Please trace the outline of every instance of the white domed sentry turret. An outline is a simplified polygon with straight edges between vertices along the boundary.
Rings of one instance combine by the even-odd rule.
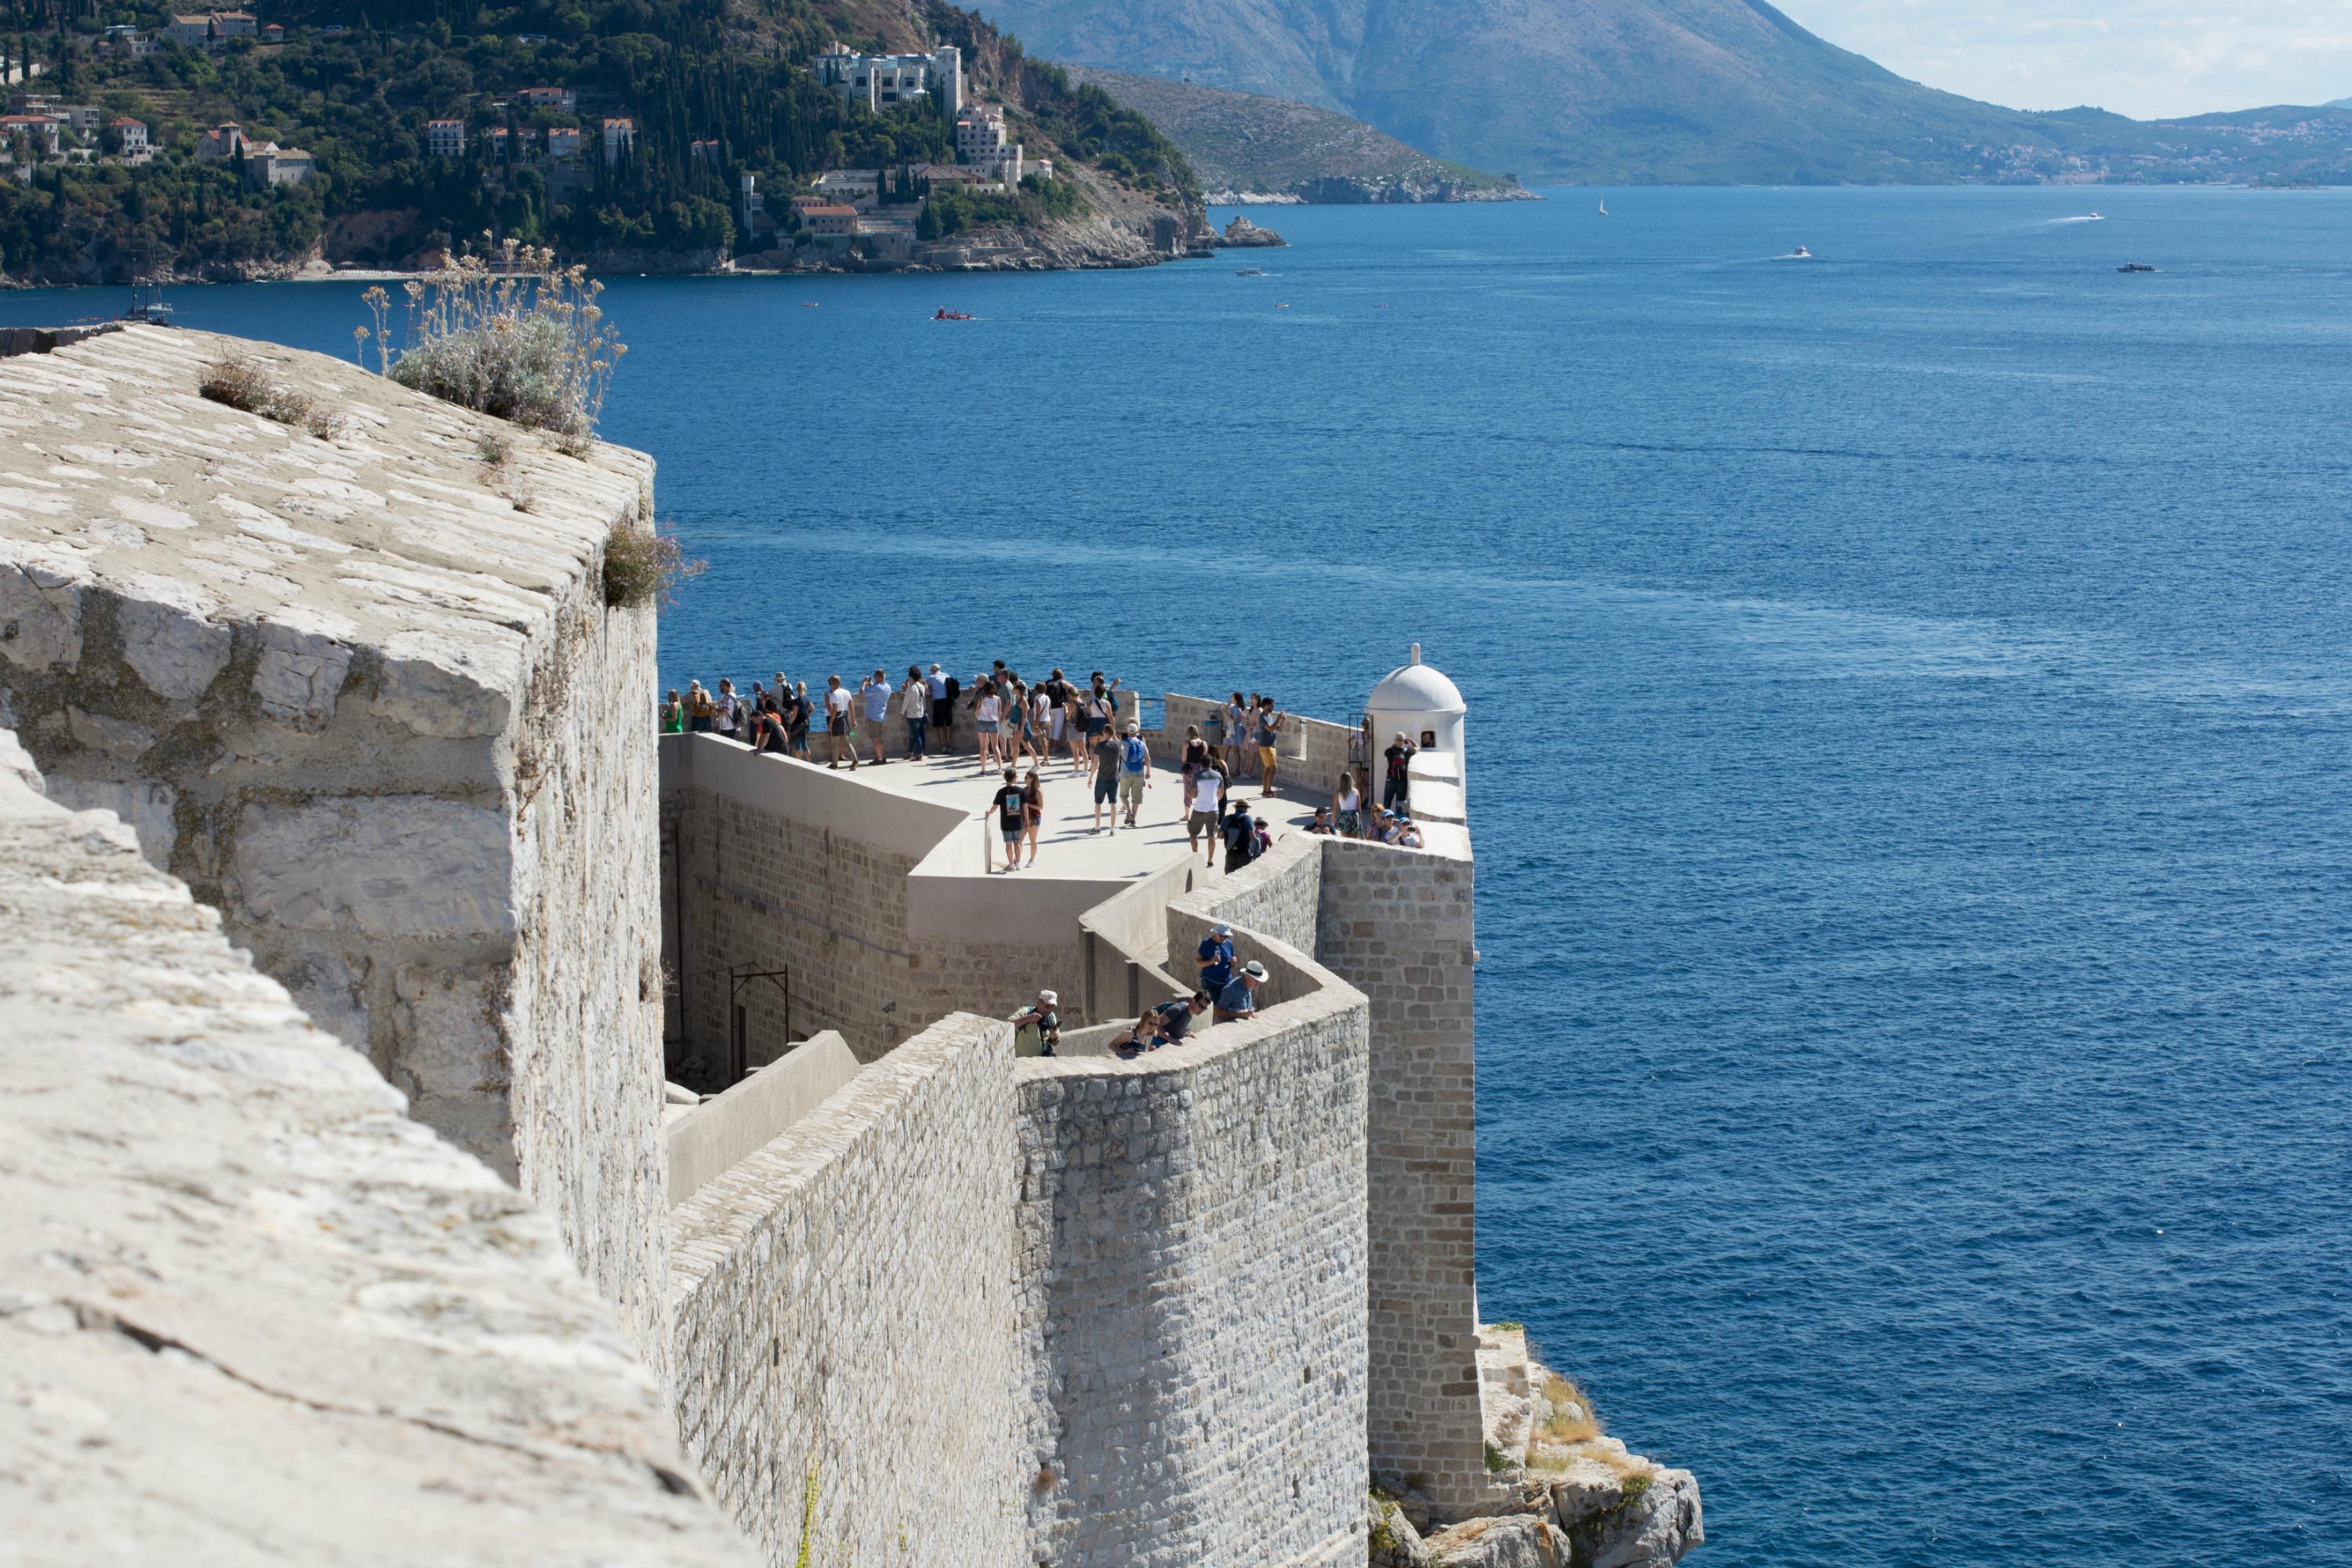
[[[1464,728],[1466,707],[1454,681],[1421,659],[1421,645],[1414,643],[1409,662],[1390,673],[1377,684],[1366,700],[1365,710],[1370,732],[1370,755],[1377,760],[1401,731],[1425,752],[1442,754],[1451,760],[1444,771],[1457,785],[1465,778]]]

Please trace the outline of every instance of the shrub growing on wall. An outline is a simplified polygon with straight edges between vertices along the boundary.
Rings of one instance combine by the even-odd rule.
[[[425,281],[408,283],[408,346],[385,368],[403,385],[558,437],[558,446],[579,456],[591,439],[610,376],[625,348],[606,324],[595,300],[603,287],[579,268],[555,268],[551,252],[506,243],[495,265],[475,257],[459,258]],[[390,357],[381,290],[371,290],[380,355]]]

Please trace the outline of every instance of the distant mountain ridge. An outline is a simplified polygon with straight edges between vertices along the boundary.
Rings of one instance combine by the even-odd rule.
[[[1071,67],[1072,80],[1101,88],[1120,104],[1146,116],[1185,154],[1210,201],[1290,200],[1323,204],[1468,202],[1536,199],[1532,192],[1491,174],[1429,156],[1354,119],[1327,109],[1286,100],[1087,67]]]
[[[1760,0],[997,0],[988,13],[1036,53],[1077,64],[1284,98],[1349,114],[1431,155],[1539,182],[1604,184],[2298,179],[2352,184],[2352,114],[2340,108],[2273,109],[2148,123],[2087,108],[2045,114],[2012,110],[1926,88],[1819,37]]]

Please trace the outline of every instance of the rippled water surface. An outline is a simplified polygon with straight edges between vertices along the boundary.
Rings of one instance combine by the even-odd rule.
[[[1957,191],[1621,192],[1503,208],[1284,210],[1291,248],[1133,273],[968,279],[616,281],[607,301],[631,345],[607,431],[660,457],[662,504],[712,566],[663,627],[665,679],[947,661],[1109,668],[1150,690],[1263,688],[1339,719],[1416,638],[1468,695],[1479,878],[1482,1298],[1590,1384],[1621,1436],[1701,1474],[1716,1564],[2352,1564],[2352,1160],[2347,1160],[2352,689],[2346,436],[2352,405],[2352,198],[2335,193]],[[184,320],[348,353],[354,287],[181,290]],[[11,322],[114,308],[95,292],[0,299]]]

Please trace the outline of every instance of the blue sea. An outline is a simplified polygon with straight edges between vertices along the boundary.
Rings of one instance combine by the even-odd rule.
[[[664,680],[1006,660],[1116,673],[1149,691],[1255,689],[1341,720],[1414,640],[1467,694],[1480,923],[1480,1275],[1485,1313],[1521,1321],[1632,1446],[1699,1473],[1716,1565],[2352,1564],[2352,194],[2175,189],[1619,190],[1506,206],[1257,210],[1291,246],[1133,272],[964,278],[614,280],[604,300],[629,345],[605,433],[658,456],[660,507],[709,566],[664,623]],[[180,289],[185,321],[349,353],[355,285]],[[0,299],[8,323],[112,310],[119,291]]]

